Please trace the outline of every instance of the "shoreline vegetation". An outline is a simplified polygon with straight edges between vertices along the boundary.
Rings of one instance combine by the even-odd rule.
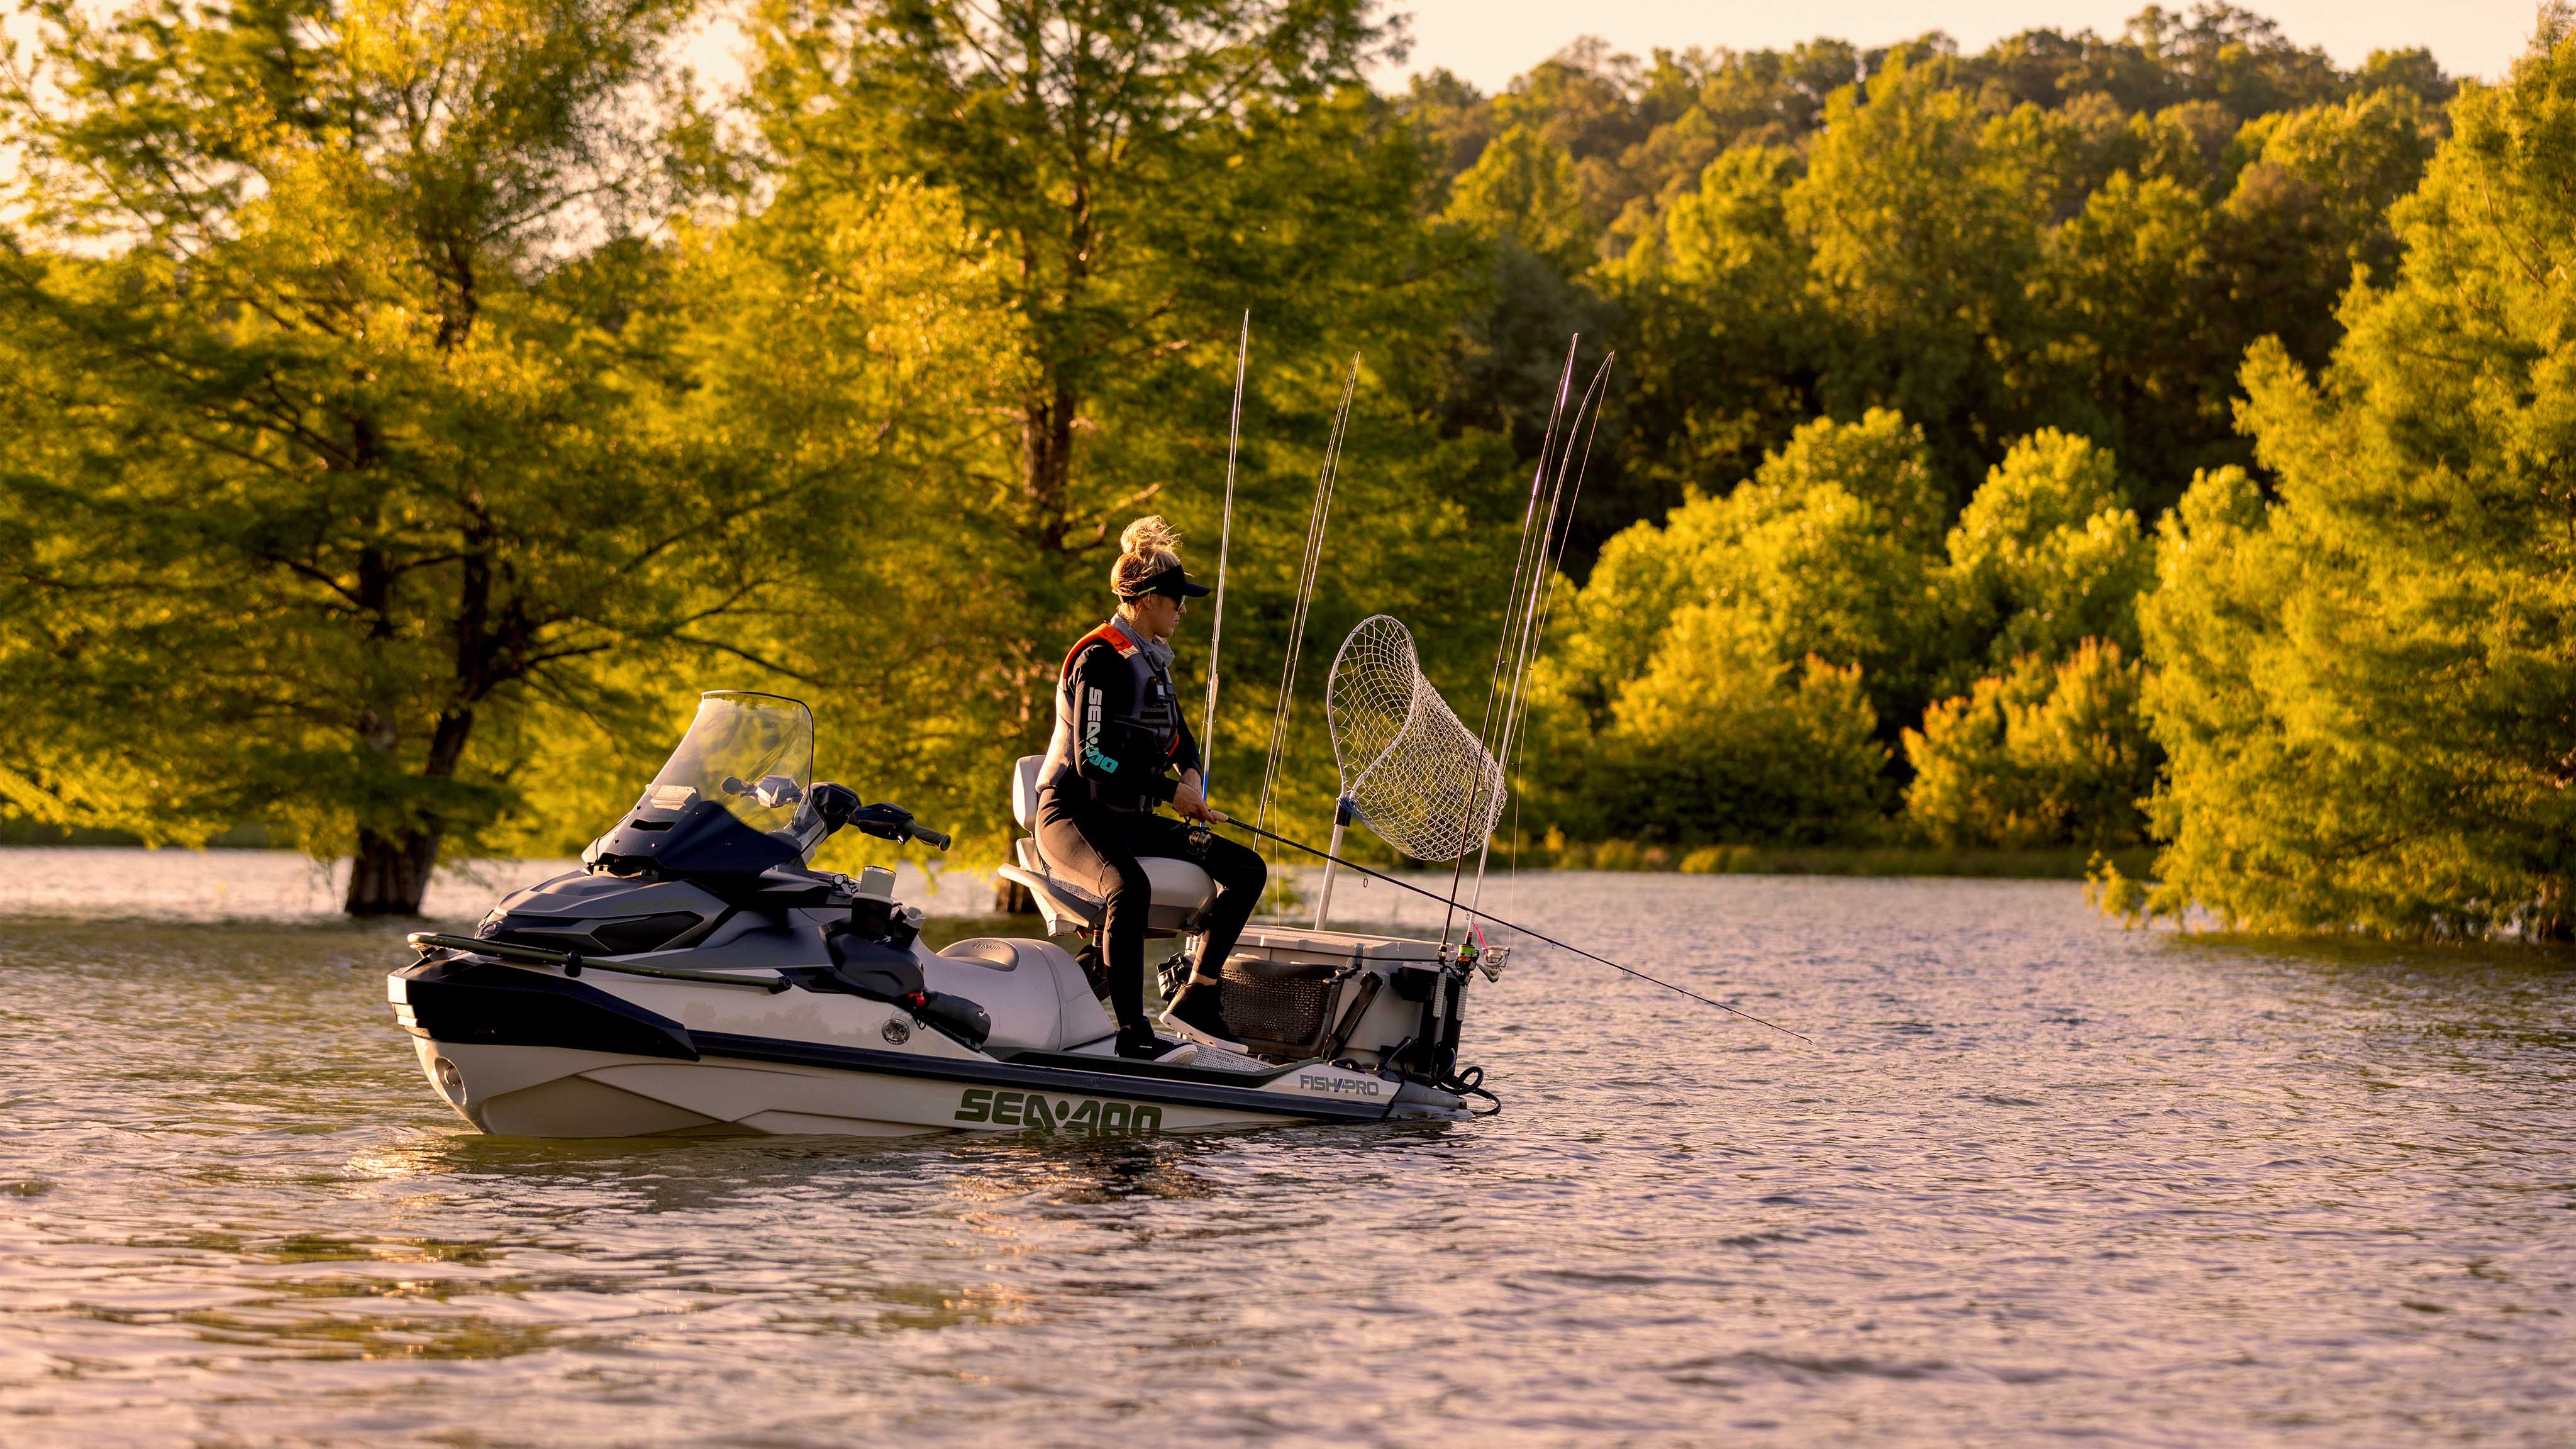
[[[2236,5],[2143,6],[2114,33],[2033,28],[1969,53],[1946,35],[1628,54],[1582,39],[1490,95],[1440,70],[1374,90],[1403,26],[1382,3],[763,0],[743,10],[744,87],[702,95],[676,58],[707,2],[224,0],[134,8],[39,0],[1,70],[0,500],[0,813],[83,840],[271,844],[345,862],[349,914],[412,915],[442,858],[566,856],[632,802],[706,688],[790,693],[816,708],[815,771],[955,835],[960,868],[1004,859],[1010,762],[1045,748],[1062,648],[1103,616],[1107,542],[1140,513],[1166,515],[1204,575],[1230,517],[1226,688],[1207,739],[1222,804],[1322,840],[1339,781],[1318,717],[1333,643],[1370,614],[1398,617],[1460,717],[1514,720],[1515,834],[1566,868],[2086,877],[2106,912],[2279,933],[2576,939],[2576,551],[2576,332],[2576,16],[2552,0],[2507,76],[2459,79],[2415,47],[2345,65]],[[1615,351],[1561,537],[1523,539],[1561,368],[1587,377]],[[1495,713],[1496,634],[1527,556],[1557,557],[1527,675]],[[1179,637],[1180,694],[1205,688],[1206,616]],[[1238,471],[1227,441],[1245,312],[1253,318]],[[1343,461],[1328,530],[1308,514],[1326,452]],[[891,852],[836,838],[818,863],[843,870]]]
[[[2107,860],[2129,877],[2150,875],[2155,851],[2141,845],[2105,853],[2076,847],[2005,848],[1899,844],[1863,845],[1671,845],[1648,842],[1612,841],[1584,844],[1559,841],[1529,843],[1516,856],[1521,869],[1650,873],[1820,875],[1828,876],[2086,880]],[[20,820],[0,820],[0,847],[141,848],[148,842],[129,832],[63,829]],[[224,832],[202,843],[212,849],[276,850],[293,848],[255,826]],[[1507,871],[1516,863],[1513,852],[1498,843],[1490,868]],[[1352,858],[1375,869],[1388,869],[1395,863],[1379,854]],[[1025,920],[1020,916],[994,914],[994,920]]]

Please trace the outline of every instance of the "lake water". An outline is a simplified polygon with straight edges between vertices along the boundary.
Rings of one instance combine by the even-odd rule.
[[[1488,906],[1814,1035],[1815,1051],[1579,960],[1528,951],[1472,999],[1467,1047],[1507,1106],[1491,1121],[1412,1128],[1305,1127],[1117,1141],[739,1139],[561,1144],[479,1137],[428,1092],[382,994],[402,927],[336,924],[329,885],[281,856],[0,851],[0,1195],[0,1443],[836,1444],[939,1439],[1023,1444],[1890,1443],[2569,1444],[2576,1416],[2576,973],[2563,957],[2449,950],[2303,949],[2118,930],[2065,884],[1607,875],[1530,876],[1488,890]],[[432,898],[449,919],[478,916],[506,868]],[[1388,891],[1342,887],[1354,915],[1400,917]]]

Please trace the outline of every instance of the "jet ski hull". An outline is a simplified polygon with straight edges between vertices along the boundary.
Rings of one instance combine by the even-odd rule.
[[[1466,1115],[1452,1094],[1321,1062],[1282,1067],[1243,1061],[1244,1072],[1162,1067],[1099,1053],[1040,1051],[993,1057],[917,1022],[899,1005],[843,994],[620,978],[596,969],[575,980],[541,968],[453,958],[419,962],[388,977],[388,992],[429,1085],[471,1124],[493,1134],[564,1138],[759,1134],[893,1137],[955,1132],[1098,1137],[1296,1121],[1447,1119]]]

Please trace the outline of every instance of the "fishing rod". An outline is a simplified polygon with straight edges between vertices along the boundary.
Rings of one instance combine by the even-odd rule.
[[[1549,474],[1549,467],[1580,347],[1580,333],[1572,335],[1526,505],[1513,575],[1494,663],[1489,678],[1485,710],[1476,733],[1479,747],[1486,747],[1494,725],[1494,709],[1503,681],[1515,623],[1521,611],[1524,576],[1528,570],[1533,528]],[[1444,950],[1458,909],[1456,899],[1463,874],[1464,852],[1454,860],[1440,942]]]
[[[1497,783],[1509,792],[1516,743],[1526,722],[1527,688],[1543,639],[1559,565],[1572,532],[1573,515],[1588,468],[1592,438],[1597,436],[1601,404],[1606,401],[1606,385],[1617,354],[1614,350],[1605,356],[1569,423],[1564,452],[1557,458],[1555,483],[1550,491],[1546,516],[1540,531],[1528,595],[1523,605],[1520,638],[1511,668],[1510,688],[1495,754],[1500,772]],[[1582,468],[1575,472],[1572,496],[1566,494],[1566,470],[1572,456],[1575,433],[1582,431],[1586,408],[1591,410],[1592,431],[1585,437]],[[1489,859],[1491,835],[1480,845],[1471,905],[1480,901]],[[1512,837],[1516,872],[1518,835],[1518,793],[1513,794],[1514,827]],[[1564,504],[1565,526],[1561,534],[1557,527],[1560,501]]]
[[[1248,353],[1251,312],[1247,308],[1243,318],[1230,423],[1219,563],[1213,606],[1214,620],[1210,643],[1207,694],[1200,742],[1202,798],[1212,786],[1212,760],[1219,689],[1219,666],[1238,448]]]
[[[1283,758],[1305,629],[1319,572],[1326,529],[1328,525],[1362,357],[1353,354],[1318,474],[1289,629],[1289,636],[1263,780],[1255,817],[1266,821]]]
[[[1252,824],[1217,813],[1214,823],[1234,825],[1255,835],[1435,901],[1441,901],[1452,910],[1468,914],[1729,1013],[1794,1038],[1813,1048],[1813,1040],[1805,1035],[1685,988],[1535,931],[1441,895]]]

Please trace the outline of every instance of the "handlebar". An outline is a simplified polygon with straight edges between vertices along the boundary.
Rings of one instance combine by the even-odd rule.
[[[820,815],[832,830],[848,824],[869,835],[898,843],[916,839],[944,852],[951,846],[952,836],[918,824],[907,810],[890,803],[861,804],[856,793],[843,786],[824,782],[815,786],[811,794]]]

